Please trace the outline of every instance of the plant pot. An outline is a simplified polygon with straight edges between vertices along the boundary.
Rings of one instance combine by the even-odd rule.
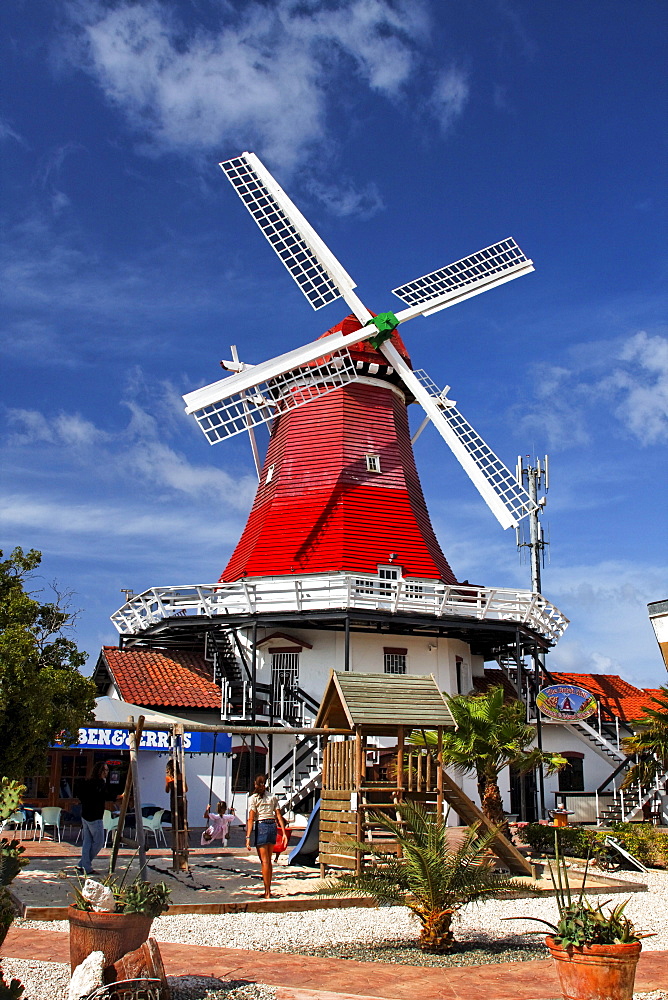
[[[560,947],[551,937],[546,937],[546,944],[554,960],[564,1000],[633,1000],[633,991],[636,969],[642,946],[641,942],[623,944]]]
[[[70,962],[72,971],[90,954],[95,951],[102,951],[105,957],[105,969],[126,954],[137,949],[148,939],[153,919],[150,915],[135,913],[129,914],[85,911],[69,905],[68,914],[70,937]]]

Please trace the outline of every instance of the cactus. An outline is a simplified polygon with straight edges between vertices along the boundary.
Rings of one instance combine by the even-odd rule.
[[[19,782],[11,780],[3,775],[0,785],[0,822],[6,821],[13,813],[17,811],[22,801],[23,796],[26,791],[26,787]]]
[[[12,979],[9,985],[5,980],[0,968],[0,1000],[20,1000],[24,992],[25,988],[18,979]]]
[[[0,839],[0,886],[6,886],[20,873],[21,869],[29,864],[29,858],[21,856],[25,854],[25,847],[17,840],[10,841],[4,838]]]

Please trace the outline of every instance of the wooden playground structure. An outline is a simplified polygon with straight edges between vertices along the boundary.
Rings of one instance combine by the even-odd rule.
[[[332,671],[313,727],[304,728],[188,725],[188,730],[237,735],[310,735],[324,737],[320,815],[319,860],[322,874],[330,866],[360,871],[364,864],[365,851],[342,847],[341,840],[348,837],[369,845],[382,841],[386,851],[398,848],[374,820],[374,813],[387,812],[396,818],[398,805],[404,800],[420,801],[442,818],[446,802],[466,826],[475,823],[489,828],[488,820],[445,771],[442,760],[443,729],[454,727],[454,720],[433,676],[366,674]],[[171,793],[172,813],[172,870],[188,871],[187,787],[183,738],[184,724],[151,724],[151,728],[170,732],[170,756],[174,785]],[[131,764],[112,851],[112,871],[121,844],[138,850],[140,865],[145,863],[145,836],[142,822],[137,753],[144,721],[144,717],[129,718]],[[502,834],[496,832],[490,848],[514,874],[533,875],[531,865]],[[123,822],[130,798],[133,791],[136,820],[136,840],[123,838]],[[429,748],[408,744],[410,734],[417,731],[427,743],[427,732],[435,734]]]

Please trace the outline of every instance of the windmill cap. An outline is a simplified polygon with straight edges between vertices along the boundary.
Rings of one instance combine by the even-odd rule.
[[[377,364],[383,366],[388,366],[388,359],[372,346],[367,339],[365,339],[347,348],[354,360],[360,360],[368,364]],[[339,323],[321,335],[321,339],[333,333],[340,332],[347,335],[363,328],[355,314],[350,314]],[[412,367],[411,360],[403,341],[395,329],[391,335],[390,340],[403,359]],[[377,332],[372,325],[369,331],[369,338]]]

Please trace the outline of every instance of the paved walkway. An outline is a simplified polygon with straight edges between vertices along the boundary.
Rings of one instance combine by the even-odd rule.
[[[160,948],[167,974],[173,976],[198,975],[227,979],[257,981],[279,987],[279,1000],[363,1000],[368,997],[383,1000],[478,1000],[556,1000],[560,994],[551,959],[494,965],[442,968],[409,966],[383,963],[370,963],[266,952],[253,954],[243,950],[161,943]],[[60,962],[69,962],[69,940],[67,934],[11,927],[2,948],[5,957]],[[668,951],[646,951],[641,955],[636,980],[636,992],[647,992],[668,987]]]

